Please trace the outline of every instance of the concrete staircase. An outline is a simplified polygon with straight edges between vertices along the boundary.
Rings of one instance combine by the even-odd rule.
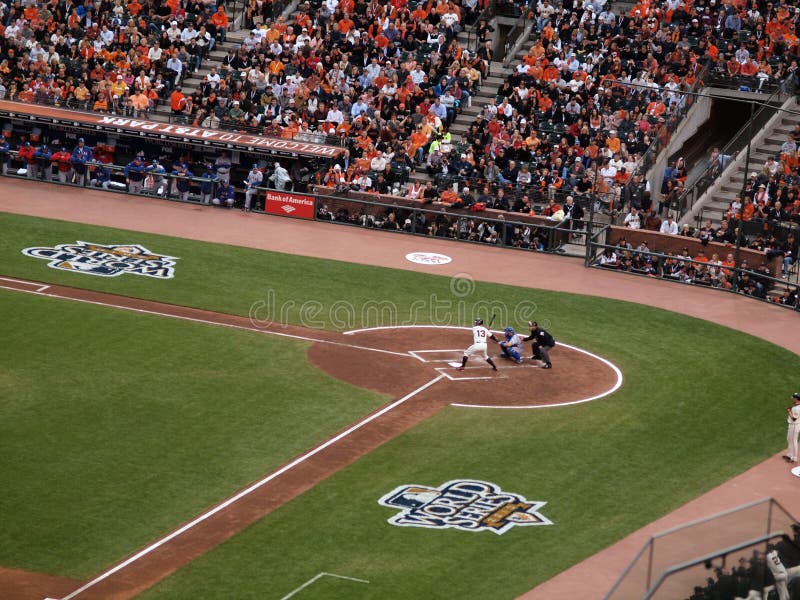
[[[212,66],[219,66],[224,58],[227,54],[227,50],[234,44],[238,45],[239,42],[234,42],[232,39],[235,33],[229,33],[224,44],[218,43],[215,47],[214,51],[210,52],[209,57],[202,61],[200,68],[196,73],[189,73],[185,78],[182,83],[183,92],[188,95],[194,92],[197,86],[201,84],[204,77],[209,73]],[[155,121],[166,122],[170,122],[171,111],[169,105],[169,101],[162,100],[156,108],[150,114],[150,119]]]
[[[500,61],[492,61],[490,66],[489,75],[482,80],[480,88],[471,98],[471,105],[463,108],[449,129],[454,137],[463,135],[467,131],[477,115],[481,112],[490,99],[496,98],[498,92],[506,78],[521,61],[533,44],[533,39],[527,39],[516,53],[510,67],[506,66]],[[466,36],[465,32],[461,32],[458,39],[462,40],[461,36]]]
[[[746,149],[739,152],[735,161],[722,175],[700,198],[691,212],[684,217],[683,222],[693,222],[702,211],[702,219],[710,219],[715,227],[719,226],[725,212],[736,195],[740,194],[747,174],[745,171]],[[778,110],[762,129],[754,136],[751,147],[748,171],[760,172],[766,160],[770,157],[778,158],[781,146],[800,121],[800,116]],[[794,97],[790,97],[782,106],[783,110],[798,111],[798,105]]]

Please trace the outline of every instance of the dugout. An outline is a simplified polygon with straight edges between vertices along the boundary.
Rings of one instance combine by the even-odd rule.
[[[82,136],[90,148],[99,145],[114,149],[114,164],[125,165],[141,150],[149,160],[155,158],[168,163],[179,158],[198,166],[215,161],[222,151],[229,153],[233,166],[231,180],[238,188],[254,162],[264,167],[278,161],[298,178],[295,182],[296,191],[303,191],[316,172],[327,170],[331,162],[343,152],[345,148],[298,139],[286,139],[262,136],[247,132],[211,129],[103,113],[76,111],[57,107],[2,100],[0,104],[0,123],[4,135],[12,140],[12,144],[29,139],[35,146],[43,142],[54,148],[64,146],[71,150]]]

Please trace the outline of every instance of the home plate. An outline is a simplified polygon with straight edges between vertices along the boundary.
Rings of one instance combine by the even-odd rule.
[[[461,363],[459,362],[448,362],[448,365],[451,367],[456,368],[461,366]]]
[[[800,466],[798,466],[791,469],[791,473],[796,476],[799,477],[800,477]]]

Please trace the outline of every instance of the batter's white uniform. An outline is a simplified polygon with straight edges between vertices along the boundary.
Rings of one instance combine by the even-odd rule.
[[[787,584],[788,575],[785,567],[781,561],[777,551],[774,549],[766,554],[766,562],[775,580],[775,587],[780,600],[790,600]]]
[[[473,344],[464,351],[464,356],[468,357],[477,354],[481,356],[485,359],[488,359],[487,344],[492,333],[487,328],[481,325],[472,327],[473,337]]]
[[[798,435],[800,435],[800,404],[795,403],[790,410],[787,419],[788,424],[787,437],[788,449],[787,454],[790,460],[797,463],[798,457]]]

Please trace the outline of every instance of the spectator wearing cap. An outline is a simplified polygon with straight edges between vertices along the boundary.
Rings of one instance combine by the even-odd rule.
[[[178,160],[174,166],[172,173],[173,179],[173,192],[181,202],[187,202],[189,198],[191,179],[195,175],[189,170],[188,165]]]
[[[139,152],[126,166],[124,170],[124,174],[128,188],[128,192],[132,194],[141,194],[143,189],[144,181],[146,174],[146,166],[143,152]]]
[[[37,174],[36,163],[34,156],[36,149],[29,141],[25,141],[18,149],[18,158],[23,161],[26,169],[26,176],[35,180]]]
[[[89,162],[93,160],[93,155],[91,149],[85,145],[84,138],[79,138],[77,146],[72,150],[70,160],[74,175],[74,180],[77,185],[82,186],[86,185],[87,166]]]
[[[200,179],[200,201],[204,204],[210,204],[214,195],[214,188],[216,184],[217,176],[212,164],[206,164],[204,172]]]
[[[230,179],[230,174],[232,163],[229,155],[227,151],[223,151],[217,158],[214,163],[214,166],[217,178],[220,183],[229,183]]]
[[[253,197],[257,196],[258,192],[258,187],[262,184],[263,178],[263,173],[256,163],[254,163],[244,182],[245,186],[245,202],[242,210],[246,212],[250,212]]]
[[[629,213],[626,216],[624,220],[624,226],[633,229],[642,229],[642,224],[641,216],[638,210],[635,206],[632,206]]]
[[[670,213],[662,223],[660,227],[660,233],[668,234],[673,235],[678,235],[679,231],[678,225],[673,216]]]
[[[226,120],[229,122],[236,124],[242,124],[246,113],[241,109],[240,101],[234,100],[231,104],[231,108],[227,111]]]
[[[33,178],[41,178],[46,181],[50,181],[52,177],[52,163],[51,161],[52,153],[47,144],[43,143],[34,153],[34,164],[37,172]]]
[[[215,196],[212,201],[213,205],[218,206],[224,206],[228,208],[232,208],[235,201],[235,190],[228,180],[220,183]]]
[[[145,168],[146,175],[145,180],[145,191],[154,195],[162,197],[167,197],[168,188],[166,178],[166,168],[155,158],[150,165]]]

